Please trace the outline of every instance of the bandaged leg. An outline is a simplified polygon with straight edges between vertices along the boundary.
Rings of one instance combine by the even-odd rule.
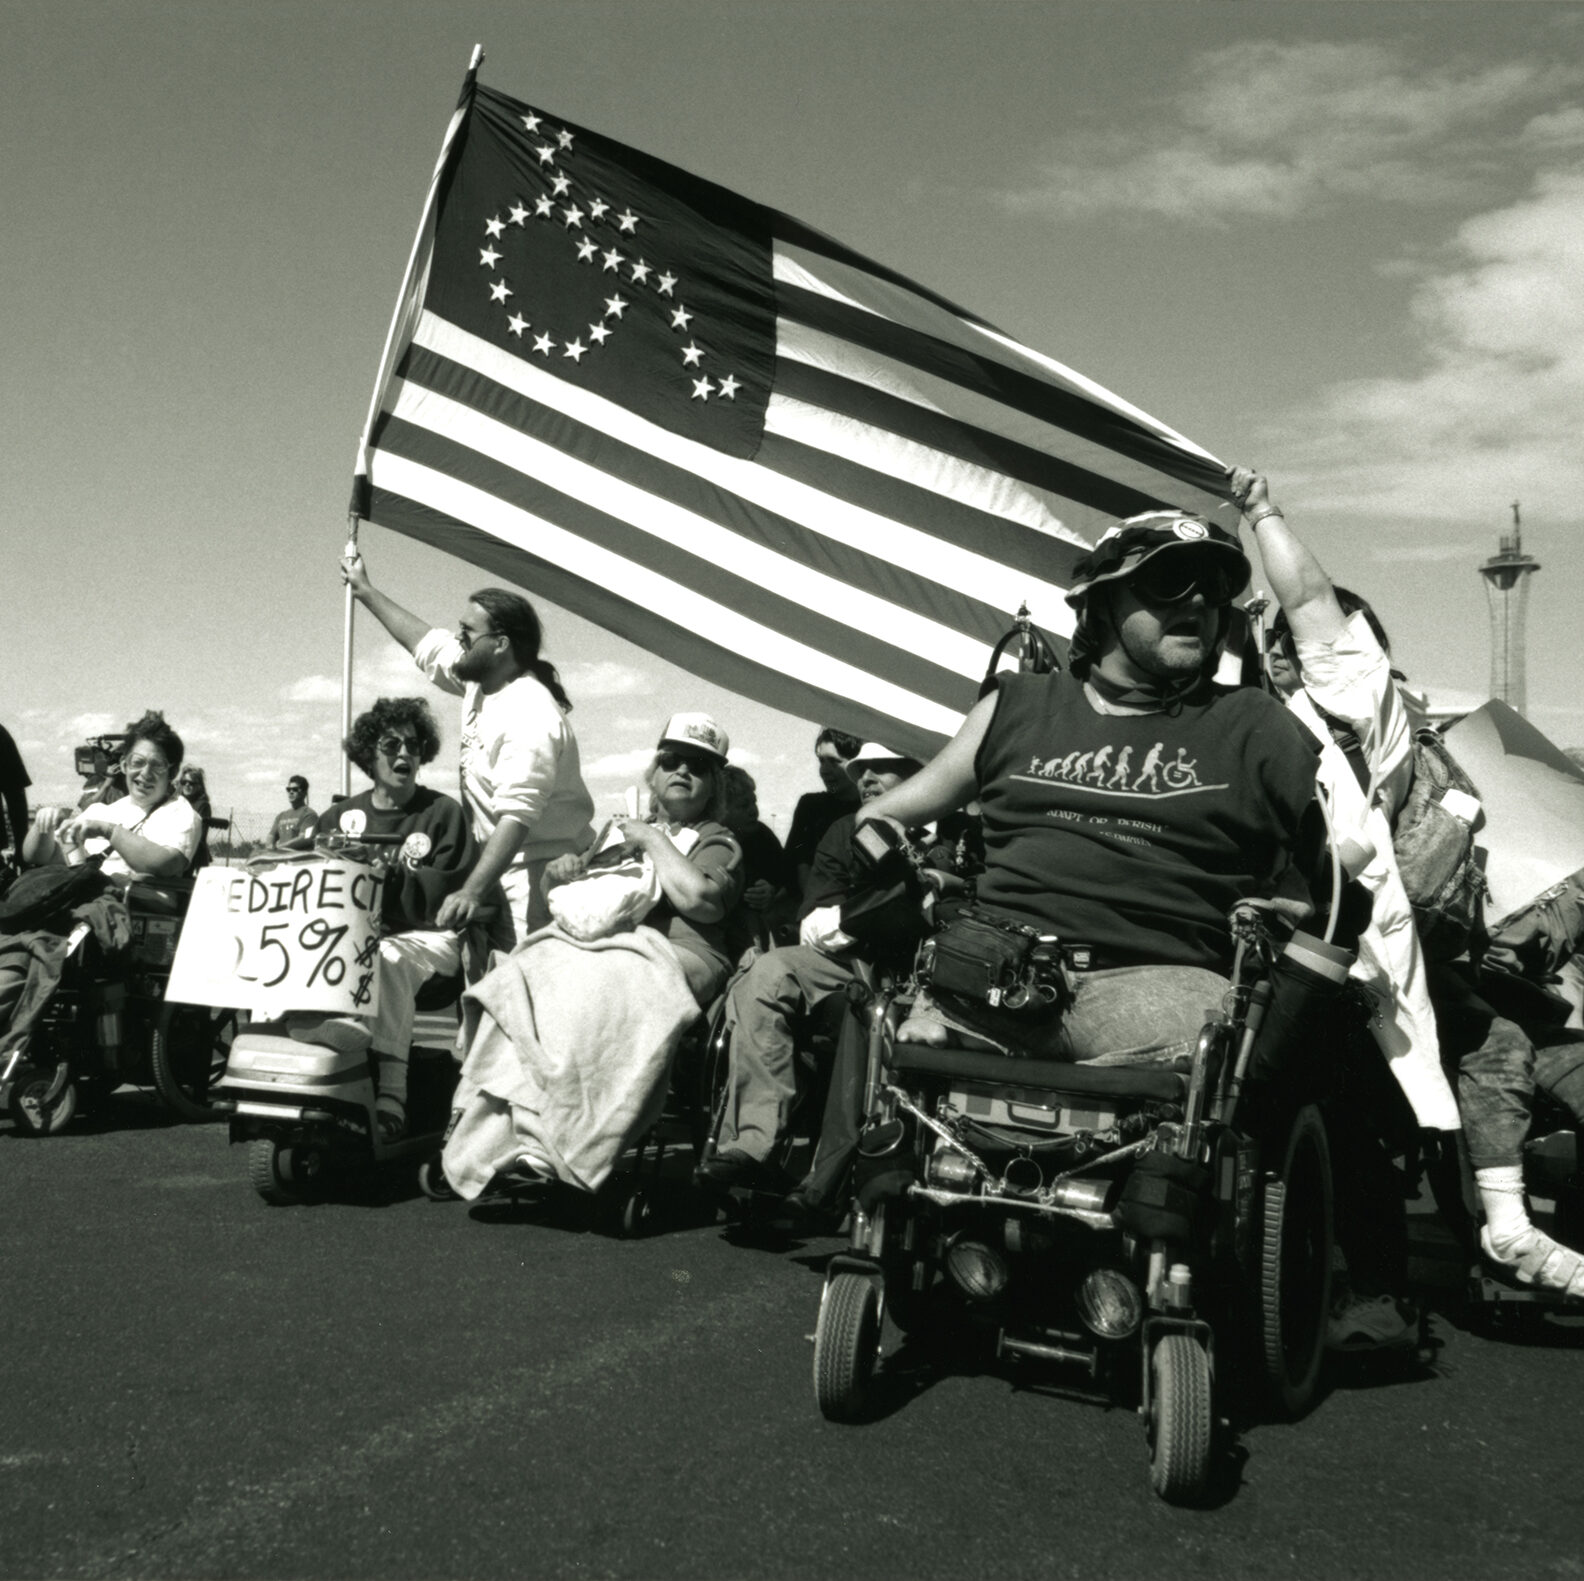
[[[1521,1166],[1497,1166],[1476,1170],[1475,1177],[1487,1221],[1481,1232],[1481,1246],[1491,1259],[1514,1273],[1521,1283],[1562,1291],[1573,1297],[1584,1299],[1584,1255],[1562,1245],[1531,1224],[1525,1204]]]

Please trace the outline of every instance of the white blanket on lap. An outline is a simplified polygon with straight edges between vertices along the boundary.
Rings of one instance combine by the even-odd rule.
[[[456,1101],[462,1112],[444,1148],[443,1171],[461,1197],[475,1199],[495,1175],[528,1151],[546,1160],[562,1180],[588,1191],[598,1189],[624,1151],[653,1124],[663,1106],[670,1063],[681,1036],[700,1012],[672,948],[658,931],[642,927],[601,939],[577,942],[552,927],[532,935],[467,993],[481,1013],[464,1063]]]

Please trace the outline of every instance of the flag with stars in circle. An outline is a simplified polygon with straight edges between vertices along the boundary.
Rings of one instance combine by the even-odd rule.
[[[973,700],[992,649],[1021,604],[1057,638],[1072,628],[1063,592],[1085,542],[1114,517],[1158,507],[1214,512],[1231,525],[1229,469],[1162,424],[904,277],[749,199],[470,79],[444,149],[359,457],[356,514],[469,559],[705,677],[773,706],[924,757],[950,735]]]

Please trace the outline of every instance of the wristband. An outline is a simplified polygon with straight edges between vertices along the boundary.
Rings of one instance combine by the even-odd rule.
[[[1267,503],[1247,516],[1248,525],[1252,528],[1256,527],[1261,521],[1270,516],[1284,516],[1281,508],[1273,504]]]

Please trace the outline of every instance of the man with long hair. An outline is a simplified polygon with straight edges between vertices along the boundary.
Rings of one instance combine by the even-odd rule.
[[[433,627],[372,586],[360,553],[341,561],[343,581],[407,651],[434,686],[462,698],[461,791],[481,855],[465,883],[443,901],[435,926],[462,929],[486,908],[499,908],[491,924],[491,942],[508,947],[550,920],[540,881],[545,867],[554,857],[579,851],[591,839],[592,798],[583,782],[577,741],[567,717],[572,706],[554,665],[541,655],[542,627],[529,600],[502,588],[484,588],[471,596],[454,632]]]

